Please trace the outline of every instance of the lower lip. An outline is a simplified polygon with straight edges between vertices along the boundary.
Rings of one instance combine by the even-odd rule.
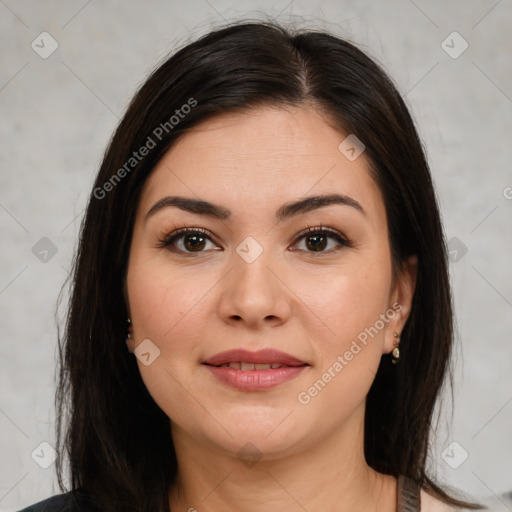
[[[287,367],[265,370],[242,370],[226,367],[220,367],[205,365],[218,379],[231,386],[244,391],[257,391],[269,389],[294,378],[300,374],[307,366]]]

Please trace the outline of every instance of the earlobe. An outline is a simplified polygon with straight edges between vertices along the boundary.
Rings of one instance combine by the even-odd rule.
[[[391,353],[392,353],[392,358],[393,356],[392,363],[394,364],[398,363],[400,355],[399,347],[400,339],[400,335],[396,332],[394,332],[394,336],[395,338],[394,343],[394,347]]]

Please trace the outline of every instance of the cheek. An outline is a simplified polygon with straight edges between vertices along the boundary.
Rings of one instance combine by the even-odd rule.
[[[382,357],[383,335],[386,327],[382,328],[381,315],[386,312],[390,280],[389,274],[370,265],[366,268],[350,267],[350,271],[338,273],[326,282],[324,288],[312,287],[310,283],[304,283],[304,293],[308,292],[307,305],[328,329],[326,336],[310,328],[310,338],[315,341],[316,359],[317,363],[314,374],[298,398],[300,403],[312,417],[320,418],[318,428],[325,428],[325,408],[333,411],[330,421],[333,425],[341,419],[348,417],[364,400],[372,384]],[[316,290],[315,294],[310,293],[312,289]]]
[[[388,306],[387,302],[391,281],[390,268],[382,264],[378,265],[371,262],[365,263],[359,260],[357,264],[343,266],[330,273],[304,273],[297,283],[298,294],[323,325],[323,332],[328,333],[324,339],[325,344],[333,349],[338,350],[355,338],[359,333],[374,325],[381,314],[385,312]],[[322,344],[322,336],[316,336],[317,340]]]
[[[128,270],[127,284],[135,336],[137,340],[147,337],[161,343],[172,337],[176,330],[190,323],[200,309],[201,301],[206,285],[197,273],[187,273],[155,260],[144,263],[135,261]]]

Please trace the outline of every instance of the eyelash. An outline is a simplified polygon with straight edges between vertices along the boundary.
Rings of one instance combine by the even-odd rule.
[[[196,254],[200,254],[206,251],[199,251],[195,253],[190,251],[184,251],[180,249],[171,248],[173,243],[177,240],[189,235],[200,234],[209,239],[213,242],[215,237],[209,231],[202,228],[191,228],[187,227],[173,226],[171,234],[165,234],[159,239],[157,248],[165,248],[173,252],[183,254],[187,256],[192,256]],[[326,235],[336,240],[341,247],[353,247],[353,243],[336,230],[321,225],[316,227],[309,227],[298,234],[294,244],[295,245],[301,240],[314,234]],[[323,251],[303,251],[314,256],[320,256],[333,253],[339,250],[339,248]]]

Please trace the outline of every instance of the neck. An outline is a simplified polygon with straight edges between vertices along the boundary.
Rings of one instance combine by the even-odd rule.
[[[357,512],[392,512],[396,510],[396,478],[378,473],[366,464],[363,448],[363,423],[361,420],[357,429],[347,425],[319,443],[285,457],[268,460],[264,457],[259,460],[244,460],[199,443],[173,424],[172,431],[178,464],[178,477],[169,492],[170,512],[179,510],[188,511],[259,512],[263,510],[277,510],[284,512],[331,510]]]

